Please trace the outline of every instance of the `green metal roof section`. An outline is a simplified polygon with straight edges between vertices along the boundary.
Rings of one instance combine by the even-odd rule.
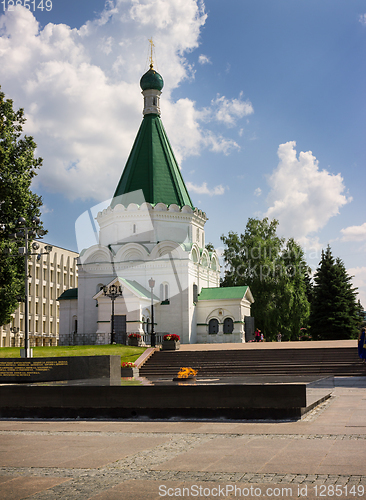
[[[57,301],[58,300],[70,300],[77,299],[78,297],[78,288],[74,288],[66,290],[58,297]]]
[[[237,287],[230,287],[208,288],[202,288],[200,293],[197,300],[212,300],[235,299],[242,299],[245,295],[248,289],[248,286],[239,286]]]
[[[124,283],[124,284],[128,285],[130,289],[134,291],[139,296],[144,298],[151,299],[151,292],[152,291],[148,290],[136,281],[127,279],[125,278],[118,277],[119,282],[122,284]],[[153,295],[153,299],[159,301],[159,299],[154,293]]]
[[[139,130],[129,157],[114,195],[111,205],[113,207],[119,203],[118,197],[134,191],[143,190],[145,201],[154,205],[161,202],[167,205],[176,204],[181,207],[187,205],[194,208],[186,187],[167,135],[159,115],[155,114],[146,114]]]

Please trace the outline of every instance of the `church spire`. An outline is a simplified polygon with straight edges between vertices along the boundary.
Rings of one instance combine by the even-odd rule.
[[[139,190],[143,191],[145,201],[152,204],[163,203],[167,205],[175,204],[181,207],[187,205],[194,208],[186,187],[176,159],[160,117],[160,109],[159,102],[162,89],[164,85],[163,78],[153,69],[152,52],[153,44],[151,48],[150,69],[141,77],[140,84],[144,98],[144,117],[125,167],[118,185],[114,194],[114,198],[111,204],[113,208],[119,201],[119,196]]]

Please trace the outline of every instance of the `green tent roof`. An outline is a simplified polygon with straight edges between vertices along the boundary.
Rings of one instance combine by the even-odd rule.
[[[194,208],[166,133],[159,115],[155,114],[146,114],[139,130],[129,157],[116,190],[111,204],[112,208],[120,202],[117,197],[139,190],[143,191],[145,201],[154,205],[160,202],[167,205],[176,204],[181,207],[187,205]]]
[[[209,288],[202,288],[200,293],[197,300],[211,300],[234,299],[242,299],[245,295],[248,289],[248,286],[239,286],[237,287],[231,287]]]
[[[64,291],[57,300],[68,300],[77,299],[78,297],[78,288],[73,288]]]

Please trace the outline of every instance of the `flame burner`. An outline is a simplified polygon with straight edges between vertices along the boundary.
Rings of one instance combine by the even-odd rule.
[[[196,380],[196,376],[199,370],[195,370],[189,367],[182,367],[179,372],[177,376],[178,377],[173,378],[173,381],[179,381],[177,382],[190,380],[194,381]]]

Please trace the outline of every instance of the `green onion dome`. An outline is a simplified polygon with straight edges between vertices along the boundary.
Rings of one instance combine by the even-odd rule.
[[[164,85],[164,83],[163,79],[159,73],[157,73],[150,65],[150,69],[141,77],[140,84],[140,86],[143,91],[149,89],[153,89],[161,91]]]

